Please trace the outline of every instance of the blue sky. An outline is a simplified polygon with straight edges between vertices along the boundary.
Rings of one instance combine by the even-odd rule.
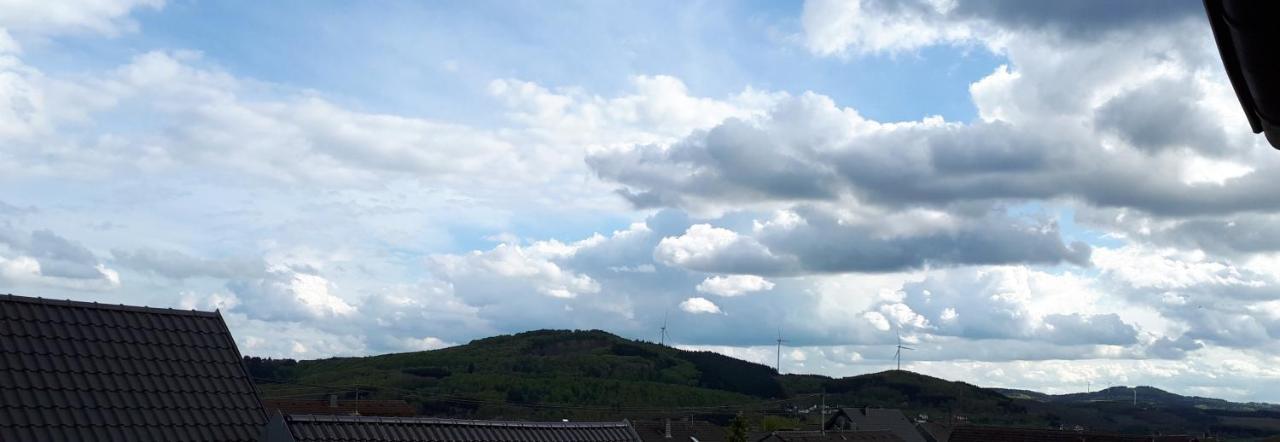
[[[118,0],[61,8],[21,1],[0,13],[0,292],[121,303],[222,310],[246,354],[306,358],[435,349],[491,335],[540,328],[601,328],[629,337],[652,339],[668,314],[674,343],[769,363],[779,327],[791,341],[782,370],[842,376],[888,369],[896,334],[920,348],[904,366],[928,374],[987,385],[1067,392],[1087,384],[1146,384],[1185,393],[1245,400],[1278,400],[1275,337],[1280,336],[1280,241],[1280,199],[1268,193],[1277,157],[1246,129],[1195,1],[1137,2],[1122,10],[1094,1],[1057,5],[1003,1],[602,2],[381,2],[231,2]]]

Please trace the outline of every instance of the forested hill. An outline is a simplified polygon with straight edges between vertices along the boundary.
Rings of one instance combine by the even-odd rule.
[[[543,330],[480,339],[464,345],[439,350],[355,358],[337,358],[295,362],[249,358],[249,367],[268,397],[320,395],[326,387],[346,397],[355,397],[357,385],[363,397],[403,398],[446,414],[493,413],[508,415],[519,412],[513,409],[497,411],[498,403],[531,404],[567,404],[604,410],[646,407],[683,407],[754,403],[791,396],[772,368],[710,352],[687,351],[646,342],[629,340],[601,331],[561,331]]]

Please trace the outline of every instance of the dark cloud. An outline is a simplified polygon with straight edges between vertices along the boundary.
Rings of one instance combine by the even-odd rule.
[[[882,272],[921,268],[967,265],[1018,264],[1048,264],[1069,263],[1088,266],[1091,248],[1082,242],[1065,244],[1056,225],[1036,225],[993,214],[979,219],[957,218],[957,225],[898,235],[885,235],[883,226],[843,222],[830,213],[816,210],[804,210],[799,213],[805,223],[789,229],[765,230],[759,240],[775,253],[795,257],[805,271],[817,273],[863,272]]]
[[[870,129],[856,127],[869,123],[850,118],[844,128],[819,122],[848,117],[826,100],[805,95],[780,106],[756,127],[731,122],[704,133],[696,133],[669,148],[639,146],[629,150],[595,153],[587,162],[601,177],[623,184],[628,195],[642,195],[646,204],[666,203],[680,206],[725,205],[771,201],[784,204],[822,199],[835,202],[847,194],[884,207],[931,206],[941,208],[976,201],[1008,201],[1077,198],[1099,207],[1127,207],[1167,217],[1280,209],[1280,193],[1270,191],[1271,172],[1280,168],[1274,161],[1255,165],[1264,169],[1214,186],[1185,183],[1182,158],[1152,158],[1148,150],[1108,149],[1085,127],[1030,127],[999,122],[978,122],[970,124],[911,124]],[[1221,151],[1213,136],[1222,132],[1199,115],[1182,116],[1205,124],[1185,124],[1177,117],[1169,121],[1172,136],[1154,135],[1139,116],[1107,123],[1109,130],[1122,130],[1146,149],[1186,143],[1199,150]],[[763,156],[771,161],[746,161],[737,158]],[[813,165],[802,174],[800,165]]]
[[[1111,99],[1100,108],[1095,116],[1095,124],[1107,132],[1115,134],[1137,148],[1153,153],[1172,148],[1185,147],[1216,156],[1224,154],[1233,146],[1226,142],[1225,135],[1221,127],[1214,123],[1216,117],[1193,100],[1199,94],[1193,93],[1195,86],[1191,79],[1171,80],[1166,79],[1147,84]]]
[[[1188,19],[1203,19],[1203,8],[1201,2],[1193,0],[1139,0],[1121,1],[1097,0],[1051,1],[1047,2],[1012,0],[960,0],[952,12],[955,17],[973,18],[987,21],[1006,29],[1032,32],[1050,30],[1070,39],[1095,40],[1110,32],[1117,31],[1130,31],[1147,26]]]
[[[102,279],[106,277],[101,268],[98,258],[88,249],[81,244],[63,237],[51,231],[42,229],[25,234],[16,230],[0,226],[0,244],[4,244],[22,254],[38,260],[40,267],[40,272],[43,276],[76,279]]]

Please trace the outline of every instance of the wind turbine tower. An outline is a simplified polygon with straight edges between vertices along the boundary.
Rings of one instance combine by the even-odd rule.
[[[667,336],[668,318],[669,312],[664,312],[664,321],[662,326],[660,329],[660,345],[665,345],[665,340]]]
[[[782,374],[780,367],[781,346],[786,340],[782,339],[781,330],[779,327],[778,333],[778,337],[776,341],[777,345],[776,362],[775,368],[778,374]]]
[[[901,372],[901,360],[902,350],[914,350],[914,348],[903,346],[902,343],[900,333],[897,333],[897,340],[896,351],[894,356],[896,360],[897,364],[897,370]]]

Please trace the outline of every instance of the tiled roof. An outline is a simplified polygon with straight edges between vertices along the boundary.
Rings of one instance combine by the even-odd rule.
[[[842,419],[847,419],[848,429],[857,430],[889,430],[906,442],[925,442],[925,439],[915,425],[899,409],[867,408],[841,408],[826,424],[828,430],[838,430],[842,428],[839,423]]]
[[[762,438],[758,442],[768,441],[789,442],[903,442],[902,438],[890,431],[881,429],[882,430],[836,431],[778,431]]]
[[[954,427],[947,442],[980,442],[997,441],[1020,442],[1170,442],[1176,441],[1187,442],[1195,442],[1201,440],[1192,436],[1152,436],[1128,435],[1033,428],[982,426],[963,425]]]
[[[266,420],[254,388],[241,364],[241,357],[219,313],[109,305],[0,295],[0,441],[256,441]]]
[[[278,411],[283,414],[345,415],[379,416],[392,417],[411,417],[416,415],[416,410],[412,405],[403,400],[338,400],[333,407],[329,400],[295,399],[263,399],[263,405],[269,415],[273,415]]]
[[[276,415],[269,426],[278,430],[282,423],[287,430],[274,432],[267,442],[534,442],[639,442],[639,438],[627,422],[517,422],[460,420],[429,418],[403,418],[352,416]]]
[[[725,440],[726,429],[705,421],[680,419],[672,419],[670,423],[671,438],[666,438],[666,422],[661,420],[655,421],[632,421],[632,425],[640,437],[645,442],[691,442],[691,437],[700,442],[716,442]]]

